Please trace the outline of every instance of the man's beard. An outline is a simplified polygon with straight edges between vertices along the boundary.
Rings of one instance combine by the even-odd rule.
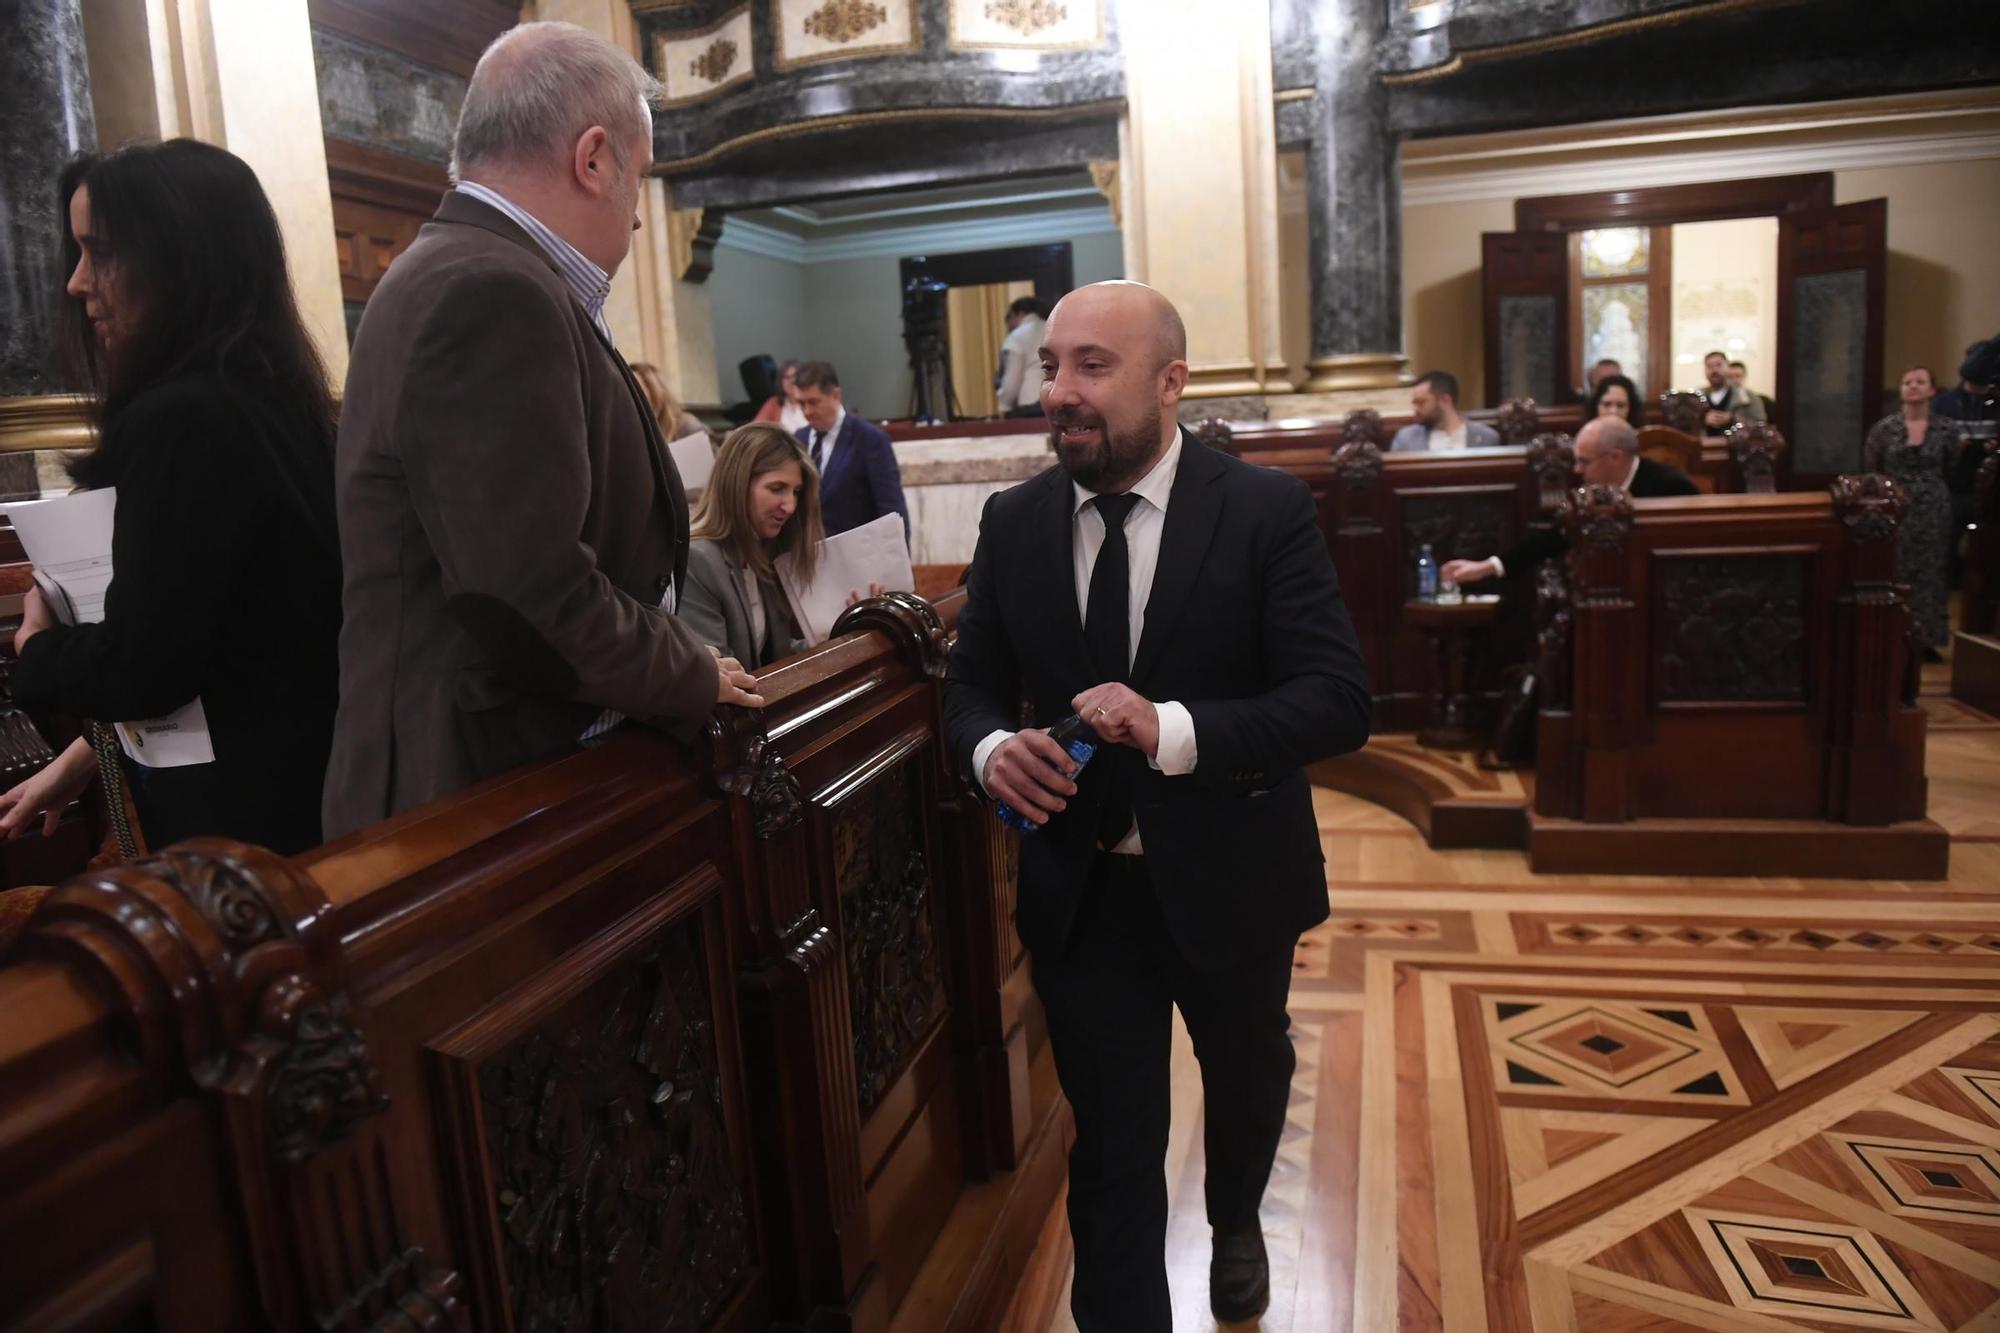
[[[1160,446],[1162,413],[1156,404],[1127,431],[1113,431],[1102,418],[1084,409],[1055,409],[1050,412],[1050,439],[1062,466],[1075,483],[1097,494],[1120,490],[1137,480]],[[1063,441],[1063,430],[1073,427],[1095,428],[1101,437],[1095,442],[1074,444]]]

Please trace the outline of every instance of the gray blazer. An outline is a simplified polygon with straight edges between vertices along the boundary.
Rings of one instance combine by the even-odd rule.
[[[678,611],[679,618],[699,637],[753,670],[806,648],[805,641],[784,635],[782,594],[774,588],[765,588],[766,629],[761,641],[754,640],[744,571],[736,566],[727,550],[715,540],[699,539],[690,544],[687,577]]]
[[[640,719],[704,720],[715,706],[718,668],[701,639],[658,605],[685,568],[688,517],[683,487],[638,384],[544,253],[502,213],[452,191],[374,292],[354,340],[333,466],[344,582],[338,709],[323,801],[324,834],[330,839],[575,744],[607,708]]]
[[[1391,452],[1421,452],[1429,450],[1428,438],[1429,428],[1414,422],[1399,429],[1392,442]],[[1467,448],[1484,448],[1499,447],[1502,442],[1496,430],[1480,422],[1467,420]]]

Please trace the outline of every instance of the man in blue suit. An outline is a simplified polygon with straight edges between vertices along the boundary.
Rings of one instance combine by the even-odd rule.
[[[800,407],[809,424],[796,437],[805,445],[820,475],[820,504],[825,533],[830,536],[865,524],[891,512],[901,515],[909,537],[909,519],[899,469],[888,434],[880,427],[845,410],[835,367],[825,362],[807,362],[799,366],[795,378]]]

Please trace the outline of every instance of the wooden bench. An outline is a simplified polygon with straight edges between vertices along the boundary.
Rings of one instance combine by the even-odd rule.
[[[177,1331],[333,1329],[884,1327],[912,1301],[927,1329],[994,1328],[1061,1185],[1067,1123],[1012,915],[1015,845],[963,783],[940,738],[939,680],[960,593],[937,607],[903,595],[850,610],[841,636],[762,674],[763,713],[731,711],[691,745],[641,732],[505,775],[290,861],[236,843],[201,839],[139,864],[70,879],[40,903],[0,970],[0,1326],[41,1330],[143,1327]]]

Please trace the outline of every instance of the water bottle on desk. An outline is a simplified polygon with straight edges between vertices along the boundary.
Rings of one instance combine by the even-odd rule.
[[[1049,736],[1061,746],[1074,762],[1078,773],[1094,754],[1099,740],[1077,714],[1071,714],[1049,728]],[[1002,801],[996,805],[996,816],[1005,825],[1023,834],[1033,833],[1040,827]]]
[[[1437,601],[1439,589],[1439,568],[1429,544],[1425,544],[1421,547],[1417,562],[1417,596],[1421,601]]]

